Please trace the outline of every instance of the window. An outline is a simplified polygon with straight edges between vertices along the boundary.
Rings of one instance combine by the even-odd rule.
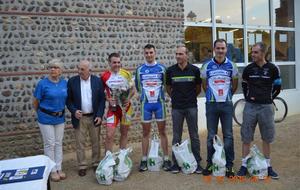
[[[189,56],[189,63],[203,63],[212,58],[212,29],[209,27],[201,27],[188,26],[185,30],[185,44],[186,46],[189,50],[190,55]]]
[[[279,27],[294,27],[294,0],[273,0],[275,12],[275,25]]]
[[[184,9],[185,21],[188,22],[196,22],[207,23],[211,23],[211,16],[210,9],[211,11],[210,4],[210,0],[196,0],[198,1],[192,0],[184,0]]]
[[[216,3],[216,13],[215,20],[216,18],[216,23],[237,24],[242,24],[242,9],[241,0],[229,0],[231,1],[225,0],[217,0]],[[233,10],[235,11],[232,11]]]
[[[221,38],[226,40],[227,42],[227,52],[226,56],[231,60],[234,62],[239,63],[244,62],[244,58],[243,54],[244,50],[243,41],[243,29],[229,28],[217,28],[217,38]]]
[[[246,0],[246,7],[247,21],[248,25],[270,25],[270,17],[269,4],[269,0]]]
[[[295,61],[295,41],[294,32],[290,31],[276,31],[275,36],[275,51],[276,61]]]
[[[249,52],[248,53],[248,61],[251,62],[251,49],[253,45],[257,42],[263,42],[269,47],[266,55],[266,59],[271,61],[272,59],[271,52],[271,48],[270,31],[268,30],[248,30],[247,34],[248,48]]]
[[[296,80],[295,77],[295,65],[280,65],[279,67],[282,80],[282,89],[294,89],[296,87],[295,80]]]
[[[198,63],[202,64],[208,60],[213,56],[213,49],[212,45],[215,40],[219,38],[226,39],[228,46],[227,57],[237,64],[241,75],[245,66],[252,62],[251,53],[252,45],[259,41],[263,42],[269,47],[266,55],[266,59],[280,66],[283,80],[283,88],[288,89],[295,88],[296,74],[294,70],[296,66],[295,57],[296,52],[295,45],[295,12],[294,8],[295,0],[204,0],[184,0],[185,18],[185,41],[186,47],[190,50],[189,63]],[[238,93],[242,92],[239,86]]]

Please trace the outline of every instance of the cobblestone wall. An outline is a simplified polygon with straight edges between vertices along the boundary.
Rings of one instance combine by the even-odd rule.
[[[92,61],[94,74],[98,74],[107,68],[107,54],[118,51],[122,56],[123,66],[133,72],[135,68],[143,62],[143,46],[147,43],[153,43],[157,48],[157,56],[160,61],[168,66],[175,62],[175,47],[183,42],[183,0],[0,0],[0,120],[0,159],[42,153],[42,142],[32,107],[32,94],[37,82],[47,74],[46,63],[53,58],[61,58],[64,63],[64,76],[68,78],[76,74],[76,65],[81,59],[88,58]],[[135,113],[134,123],[130,131],[130,141],[140,141],[139,106],[137,100],[133,98]],[[68,112],[67,119],[67,126],[64,139],[64,151],[74,151],[74,135],[70,125],[70,116]]]

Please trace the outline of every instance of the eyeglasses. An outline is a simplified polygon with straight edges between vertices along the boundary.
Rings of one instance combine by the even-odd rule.
[[[60,69],[60,67],[56,66],[49,66],[49,69]]]

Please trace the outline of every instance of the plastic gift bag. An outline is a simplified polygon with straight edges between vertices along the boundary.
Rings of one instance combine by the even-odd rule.
[[[107,150],[106,155],[103,159],[99,164],[97,168],[95,174],[96,172],[96,178],[99,184],[109,185],[112,183],[113,177],[113,168],[116,163],[115,162],[113,155],[109,150],[108,152]]]
[[[174,154],[178,164],[181,168],[182,172],[185,174],[189,174],[194,173],[197,167],[197,163],[191,149],[190,141],[189,140],[185,140],[183,143],[179,144],[178,143],[172,146],[172,150]]]
[[[148,155],[147,166],[148,164],[148,170],[151,171],[160,171],[161,165],[162,167],[163,160],[161,155],[160,145],[160,141],[157,134],[155,133],[152,137],[150,148]]]
[[[268,175],[268,167],[266,159],[262,153],[259,150],[256,145],[253,145],[250,150],[250,152],[248,156],[246,157],[247,159],[247,167],[248,171],[251,176],[255,176],[259,178],[260,179],[265,179]]]
[[[132,151],[132,148],[128,148],[126,149],[121,149],[117,156],[116,157],[115,162],[116,160],[116,164],[114,168],[114,175],[113,179],[116,181],[124,181],[129,175],[132,169],[132,161],[129,157],[129,155]]]
[[[215,150],[215,152],[212,157],[212,162],[213,164],[211,170],[212,168],[212,172],[213,176],[225,176],[226,172],[226,158],[223,144],[219,136],[215,135],[213,139],[213,146]]]

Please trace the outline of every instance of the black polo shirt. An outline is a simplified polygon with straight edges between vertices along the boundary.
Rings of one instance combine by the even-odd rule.
[[[275,80],[281,77],[280,76],[279,68],[273,64],[269,62],[268,62],[261,67],[256,64],[257,63],[252,63],[250,64],[244,69],[242,77],[244,81],[247,81],[248,87],[246,97],[245,97],[247,101],[255,103],[264,104],[271,104],[272,102],[272,92],[274,80]]]
[[[176,64],[169,67],[166,72],[166,85],[170,85],[172,89],[171,95],[172,103],[172,108],[179,109],[183,109],[188,108],[197,107],[197,102],[196,85],[201,85],[200,71],[199,68],[193,65],[189,64],[182,70],[178,65],[179,64]]]

